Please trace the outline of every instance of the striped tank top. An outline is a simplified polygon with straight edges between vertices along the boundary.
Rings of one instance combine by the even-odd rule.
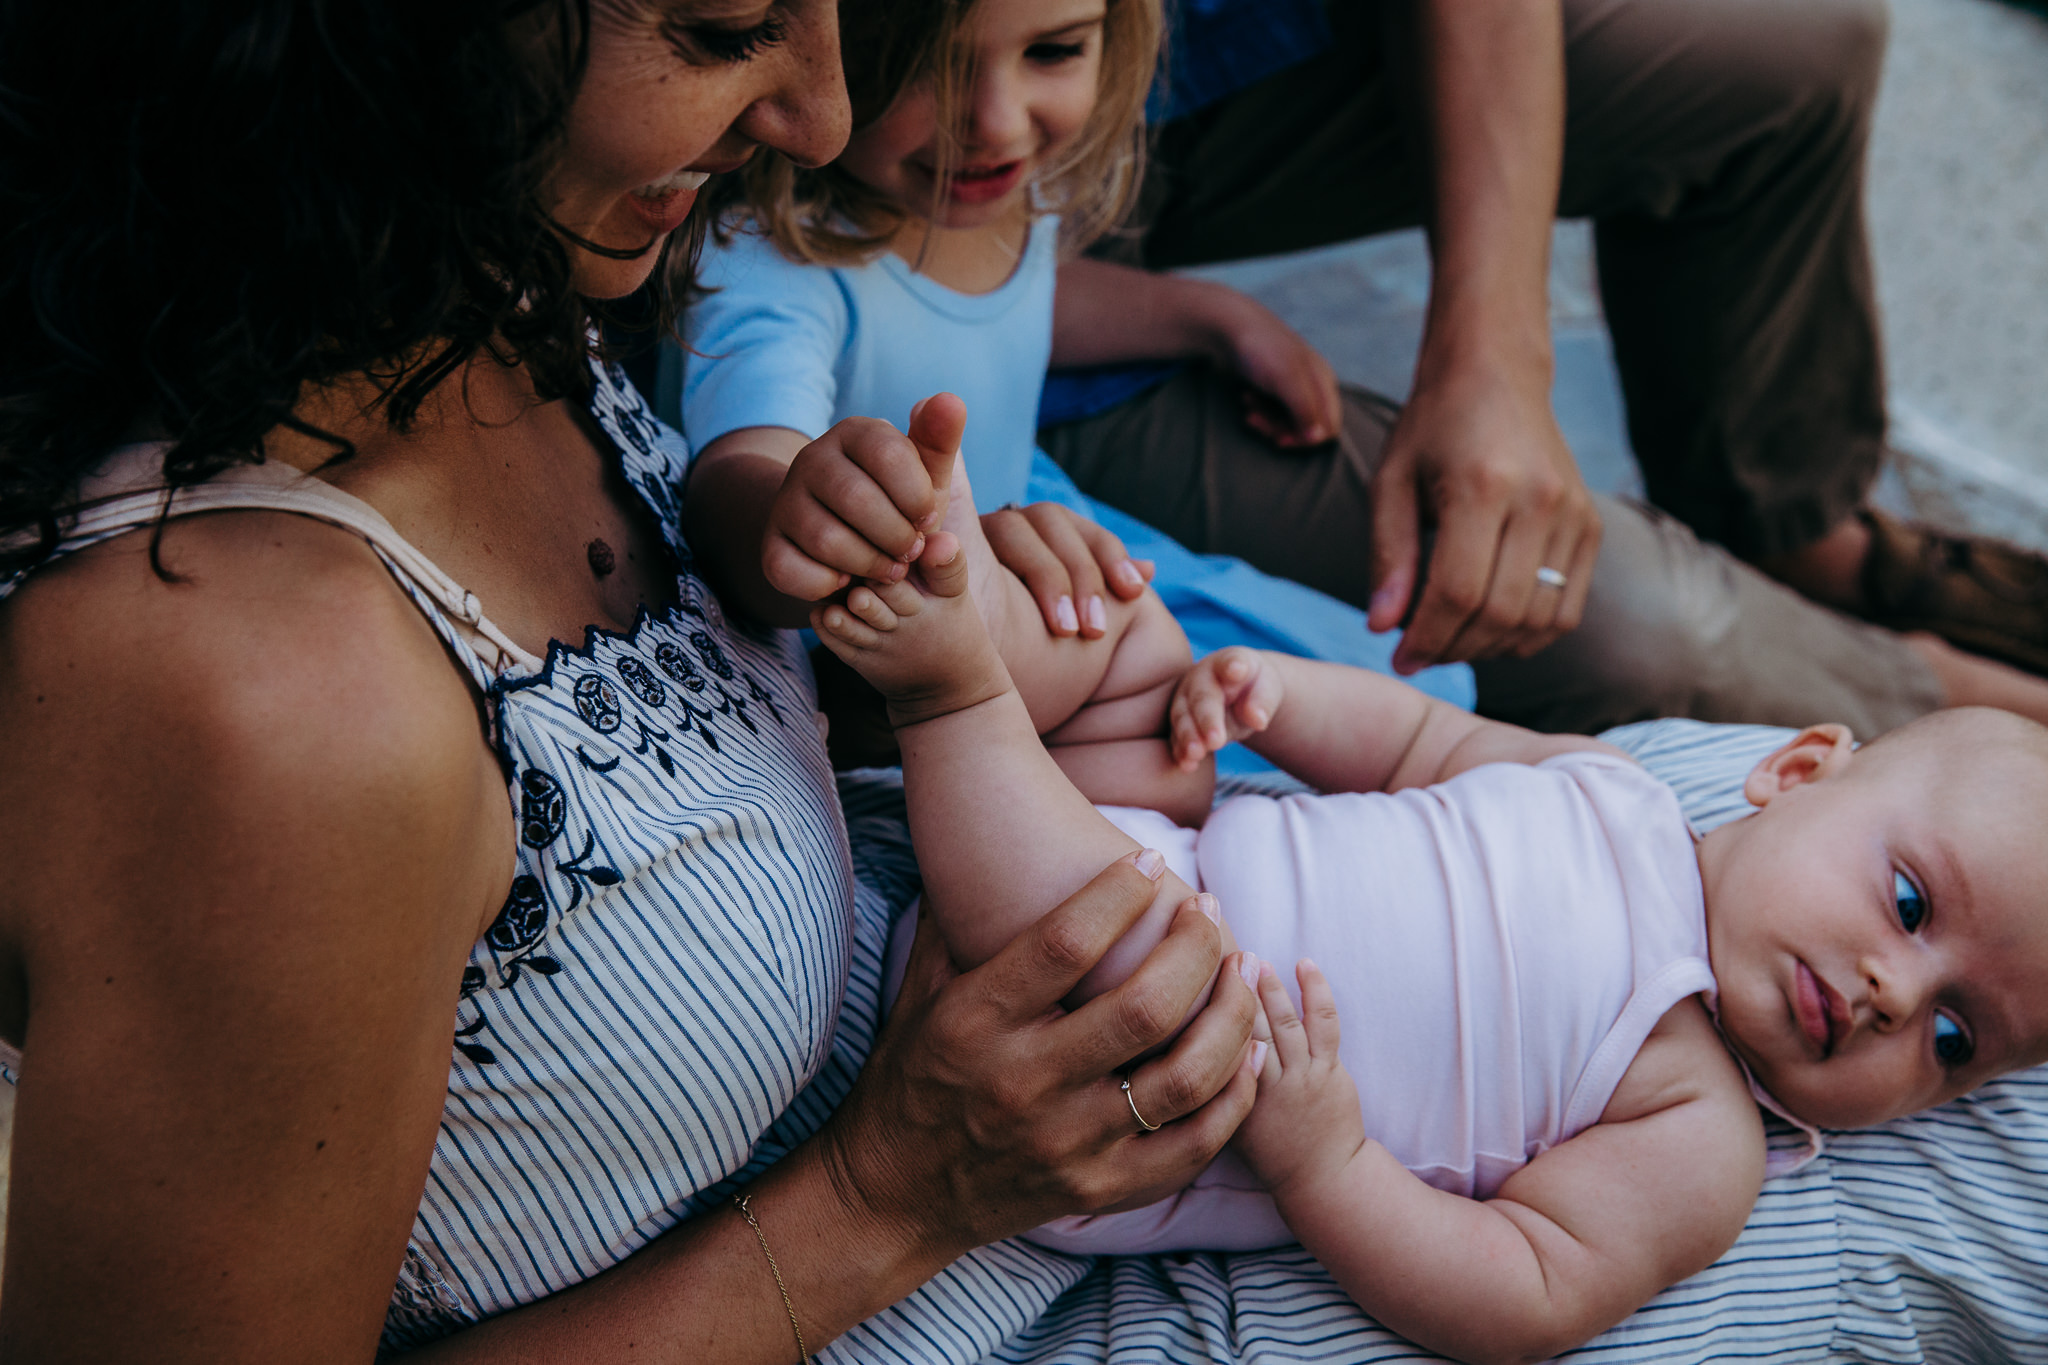
[[[681,534],[680,496],[690,453],[615,370],[599,367],[591,408],[627,479],[652,511],[681,567],[677,605],[618,633],[596,629],[535,659],[495,629],[477,601],[405,542],[375,510],[326,483],[274,464],[235,467],[170,499],[171,516],[243,507],[295,511],[354,531],[370,544],[489,701],[519,843],[509,899],[469,956],[462,978],[447,1097],[425,1191],[387,1318],[385,1348],[400,1349],[567,1287],[605,1270],[746,1178],[817,1125],[831,1103],[792,1107],[828,1061],[853,958],[854,884],[846,828],[819,728],[813,684],[795,634],[731,622],[694,568]],[[121,449],[84,486],[58,555],[152,524],[164,508],[160,445]],[[0,1057],[11,1080],[20,1058]]]

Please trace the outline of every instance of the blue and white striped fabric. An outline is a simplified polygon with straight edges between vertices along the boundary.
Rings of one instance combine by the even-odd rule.
[[[1826,1156],[1766,1186],[1737,1245],[1713,1267],[1660,1295],[1639,1313],[1567,1359],[1608,1365],[1701,1365],[1710,1361],[2022,1362],[2048,1365],[2048,1067],[2001,1079],[1937,1111],[1866,1132],[1830,1135]],[[1081,1261],[1017,1244],[986,1250],[827,1349],[831,1361],[966,1362],[984,1358],[1023,1365],[1099,1365],[1103,1362],[1239,1365],[1437,1359],[1370,1322],[1300,1250]],[[1694,824],[1704,830],[1747,812],[1741,780],[1789,731],[1658,720],[1607,734],[1673,787]],[[858,877],[885,901],[911,893],[915,876],[896,788],[885,774],[859,774],[843,781]],[[847,995],[849,1018],[864,1000],[862,957],[872,951],[865,921],[856,935],[856,973]],[[1797,1140],[1780,1124],[1773,1142]]]
[[[753,1177],[813,1132],[848,1091],[873,1042],[888,929],[917,889],[898,776],[864,772],[833,783],[815,725],[809,674],[789,635],[734,627],[687,565],[677,497],[687,453],[617,376],[602,374],[593,413],[686,562],[678,609],[552,652],[539,671],[475,677],[495,695],[521,843],[513,895],[469,961],[443,1126],[385,1335],[392,1352],[589,1278]],[[1832,1139],[1822,1159],[1766,1186],[1736,1248],[1571,1359],[1667,1365],[1734,1359],[2048,1363],[2048,1067],[2006,1078],[1927,1115]],[[1299,1250],[1087,1261],[1012,1242],[978,1250],[826,1349],[831,1361],[1029,1363],[1374,1361],[1431,1358],[1371,1322]],[[1742,813],[1741,777],[1788,732],[1665,720],[1610,733],[1676,790],[1695,825],[1708,828]],[[472,659],[462,629],[414,586],[414,597],[460,659]]]

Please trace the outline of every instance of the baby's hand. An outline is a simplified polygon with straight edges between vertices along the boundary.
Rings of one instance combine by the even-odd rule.
[[[965,422],[964,404],[951,394],[940,394],[917,405],[907,437],[883,421],[850,417],[802,449],[793,460],[769,512],[762,545],[762,569],[774,590],[801,601],[821,601],[861,578],[886,583],[900,581],[943,522],[949,486]]]
[[[1256,650],[1234,645],[1205,657],[1183,674],[1170,704],[1169,727],[1174,760],[1183,771],[1193,771],[1207,755],[1270,726],[1284,697],[1284,686],[1277,671]]]
[[[1283,983],[1271,963],[1260,963],[1258,998],[1272,1039],[1260,1074],[1255,1107],[1233,1137],[1235,1148],[1276,1198],[1291,1186],[1307,1190],[1339,1173],[1366,1142],[1356,1086],[1339,1059],[1339,1021],[1328,982],[1314,963],[1305,959],[1296,966],[1303,999],[1302,1017],[1297,1015]]]

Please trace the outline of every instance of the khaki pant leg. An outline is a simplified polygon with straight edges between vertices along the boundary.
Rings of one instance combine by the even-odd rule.
[[[1819,607],[1699,540],[1677,521],[1632,503],[1600,498],[1605,534],[1582,626],[1530,660],[1491,660],[1476,666],[1480,712],[1540,729],[1585,732],[1659,715],[1783,725],[1839,719],[1867,738],[1939,706],[1940,688],[1925,663],[1898,636]],[[1199,552],[1230,554],[1364,609],[1371,590],[1371,481],[1398,409],[1386,399],[1346,385],[1342,438],[1315,451],[1283,451],[1243,424],[1234,383],[1207,366],[1192,366],[1160,387],[1107,413],[1041,432],[1042,445],[1085,491],[1152,524]]]
[[[1596,219],[1601,280],[1635,446],[1651,500],[1746,557],[1792,549],[1822,535],[1862,500],[1879,465],[1884,433],[1881,348],[1862,204],[1865,148],[1886,33],[1884,0],[1564,0],[1568,103],[1561,213]],[[1333,3],[1336,47],[1160,130],[1138,216],[1143,231],[1104,248],[1120,258],[1160,268],[1303,249],[1421,223],[1428,203],[1403,3]]]
[[[1605,532],[1581,627],[1534,657],[1485,661],[1475,665],[1479,712],[1540,730],[1588,733],[1635,720],[1674,715],[1715,722],[1800,726],[1827,721],[1846,723],[1859,738],[1867,740],[1942,706],[1942,688],[1928,664],[1898,634],[1828,609],[1763,575],[1719,547],[1704,543],[1676,519],[1646,506],[1596,495]]]

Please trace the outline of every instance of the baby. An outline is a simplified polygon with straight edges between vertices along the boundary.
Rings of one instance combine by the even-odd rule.
[[[812,616],[823,642],[883,693],[896,729],[927,902],[956,958],[983,961],[1047,905],[1141,842],[1163,850],[1170,868],[1150,917],[1082,983],[1081,996],[1108,988],[1135,966],[1193,887],[1219,898],[1248,949],[1299,964],[1300,1013],[1269,963],[1255,968],[1269,1038],[1256,1105],[1227,1160],[1163,1205],[1048,1228],[1040,1238],[1090,1251],[1225,1249],[1296,1237],[1381,1322],[1439,1353],[1470,1360],[1542,1359],[1580,1344],[1718,1257],[1739,1234],[1766,1169],[1757,1098],[1803,1126],[1863,1126],[1943,1102],[2000,1073],[2048,1059],[2048,852],[2048,730],[1998,711],[1941,712],[1857,750],[1842,726],[1811,726],[1758,765],[1744,787],[1758,812],[1695,841],[1671,793],[1617,751],[1586,738],[1544,736],[1467,715],[1377,674],[1233,649],[1188,668],[1154,727],[1185,770],[1236,739],[1328,795],[1229,800],[1197,832],[1140,809],[1098,812],[1051,759],[968,593],[969,555],[941,531],[902,580],[865,583]],[[1166,1077],[1103,1098],[1130,1107],[1135,1132],[1185,1112]]]

